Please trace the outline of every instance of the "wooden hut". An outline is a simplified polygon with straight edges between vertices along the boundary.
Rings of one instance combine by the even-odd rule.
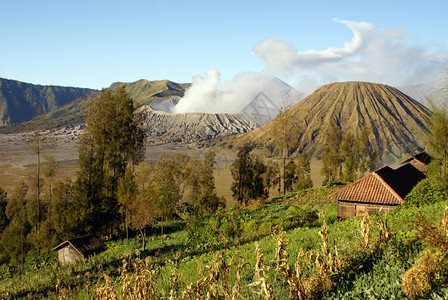
[[[64,265],[75,262],[79,260],[83,259],[95,253],[103,251],[106,247],[105,243],[99,239],[92,235],[86,235],[76,238],[70,239],[56,246],[53,250],[58,251],[58,258],[61,264]]]
[[[329,198],[338,200],[338,218],[344,218],[351,217],[365,213],[376,214],[381,211],[386,212],[402,204],[405,197],[419,181],[425,178],[425,174],[430,158],[426,153],[422,152],[409,158],[394,169],[387,166],[381,168],[344,187],[330,195]]]

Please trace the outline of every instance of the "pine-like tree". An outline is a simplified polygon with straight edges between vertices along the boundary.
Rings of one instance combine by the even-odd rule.
[[[312,182],[310,173],[311,171],[310,163],[310,159],[308,153],[304,152],[300,154],[299,153],[296,163],[297,166],[296,171],[297,180],[295,186],[294,184],[294,189],[296,190],[300,190],[310,188],[313,186],[313,182]]]
[[[296,171],[297,167],[296,163],[292,160],[291,160],[286,164],[285,173],[285,179],[284,183],[286,191],[286,192],[290,192],[293,190],[293,186],[296,184],[298,177],[297,179]]]
[[[342,132],[340,128],[336,123],[336,121],[333,121],[327,131],[326,147],[323,150],[321,159],[323,164],[321,171],[321,175],[325,176],[323,184],[334,181],[339,180],[341,176],[342,170],[342,157],[340,151],[340,147],[342,139]]]
[[[429,127],[430,132],[429,145],[431,149],[438,157],[442,158],[443,162],[442,181],[446,183],[447,162],[448,156],[448,112],[443,108],[437,107],[433,107],[433,113]]]
[[[28,249],[28,245],[26,240],[26,236],[29,231],[29,227],[27,223],[27,220],[25,204],[28,191],[28,187],[24,181],[20,181],[16,186],[13,194],[10,198],[6,207],[6,215],[10,222],[1,235],[1,240],[2,252],[8,256],[13,263],[18,262],[23,270],[25,255]]]
[[[116,226],[119,215],[117,201],[117,191],[119,178],[123,178],[128,171],[132,171],[134,165],[143,160],[145,132],[143,128],[143,118],[137,113],[133,101],[126,93],[123,86],[114,93],[103,89],[100,94],[87,108],[86,126],[82,134],[78,148],[79,154],[79,172],[75,188],[75,202],[79,212],[79,223],[83,231],[101,231],[109,234]]]
[[[248,144],[245,145],[239,148],[236,158],[231,167],[231,172],[233,179],[231,187],[234,199],[237,200],[240,205],[244,203],[247,204],[249,200],[256,199],[262,195],[264,190],[263,181],[263,175],[266,171],[266,167],[262,161],[256,156],[250,153],[252,147]]]
[[[357,155],[356,140],[354,134],[351,132],[347,132],[343,137],[341,145],[341,153],[344,161],[343,180],[349,182],[353,182],[356,178],[357,164],[358,159]]]

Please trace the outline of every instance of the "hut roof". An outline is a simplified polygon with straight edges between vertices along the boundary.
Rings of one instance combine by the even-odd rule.
[[[92,254],[103,250],[106,246],[104,242],[94,236],[90,234],[88,235],[70,239],[64,242],[52,249],[56,251],[59,250],[71,244],[75,250],[76,249],[84,258]]]
[[[402,204],[403,198],[392,188],[390,184],[394,185],[396,181],[393,175],[394,170],[387,166],[365,176],[351,184],[333,193],[328,197],[336,200],[340,200],[358,202],[373,203],[395,205]]]
[[[409,163],[411,164],[422,173],[426,173],[428,168],[428,165],[431,161],[431,156],[429,155],[425,152],[421,152],[417,154],[410,157],[397,166],[395,169],[397,169],[400,167]]]
[[[427,164],[431,161],[431,157],[426,152],[421,152],[412,156],[393,169],[388,166],[383,167],[367,175],[347,186],[333,193],[328,197],[336,200],[369,203],[376,204],[397,205],[402,204],[405,197],[419,181],[425,178],[425,173],[427,169]]]

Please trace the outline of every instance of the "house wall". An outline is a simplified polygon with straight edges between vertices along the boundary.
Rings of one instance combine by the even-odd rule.
[[[378,214],[381,208],[381,212],[387,212],[395,208],[397,205],[391,205],[375,204],[355,202],[347,202],[339,200],[338,203],[338,218],[345,218],[352,217],[358,215],[364,214],[366,211],[370,215]]]
[[[58,251],[58,258],[61,264],[64,265],[69,264],[82,259],[83,258],[80,253],[73,248],[73,246],[69,245],[59,250]]]

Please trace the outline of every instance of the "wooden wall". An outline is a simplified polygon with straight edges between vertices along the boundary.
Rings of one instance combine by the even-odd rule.
[[[338,218],[344,218],[351,217],[364,214],[366,211],[370,215],[378,214],[381,208],[381,212],[387,212],[395,208],[397,205],[391,205],[375,204],[355,202],[347,202],[339,200],[338,203]]]

